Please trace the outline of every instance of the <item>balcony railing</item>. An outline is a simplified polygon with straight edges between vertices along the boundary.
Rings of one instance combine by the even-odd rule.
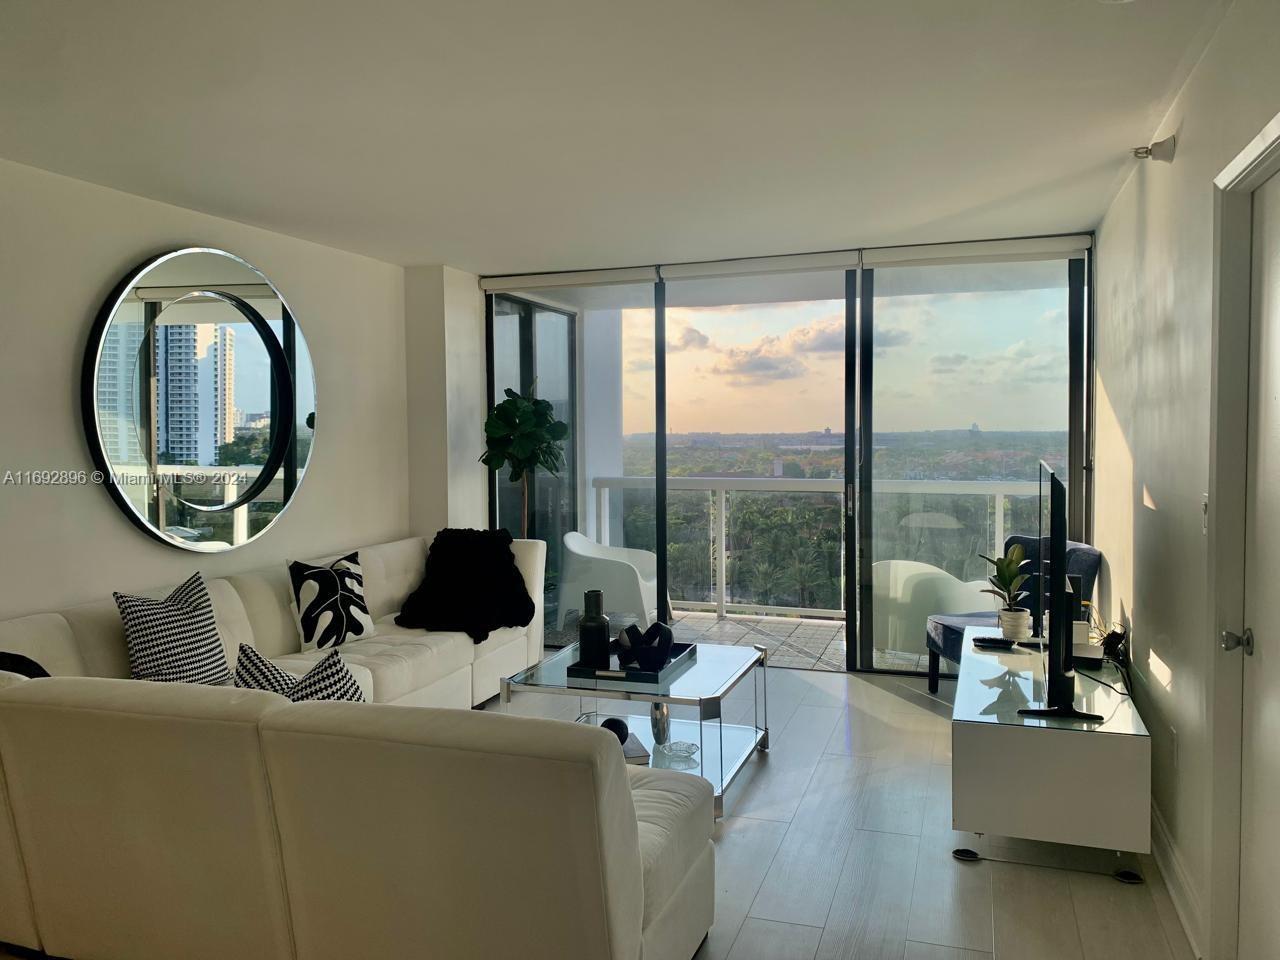
[[[986,480],[876,480],[873,491],[874,522],[877,539],[897,533],[898,545],[878,539],[875,559],[918,559],[943,568],[978,562],[977,552],[1002,552],[1010,508],[1017,498],[1036,497],[1039,485],[1034,481]],[[839,516],[836,544],[844,543],[844,526],[850,516],[851,485],[842,479],[668,477],[668,493],[703,492],[708,497],[707,546],[711,561],[711,600],[690,599],[674,577],[669,587],[675,609],[713,611],[722,618],[729,614],[771,613],[843,618],[842,608],[817,604],[790,605],[733,598],[728,573],[733,551],[733,494],[821,495],[825,503],[818,504],[832,519]],[[615,519],[612,498],[627,491],[651,494],[656,486],[654,477],[593,477],[595,503],[595,539],[608,545]],[[943,556],[931,537],[944,540],[958,531],[962,538]],[[839,550],[839,596],[843,598],[844,550]],[[952,573],[963,580],[977,577],[975,570],[953,569]],[[986,500],[986,509],[975,509],[974,497]],[[893,500],[903,496],[929,498],[925,501]],[[629,546],[649,546],[653,544],[625,543]],[[894,557],[895,551],[913,555]],[[674,497],[669,497],[669,516]],[[968,522],[955,518],[963,514]]]

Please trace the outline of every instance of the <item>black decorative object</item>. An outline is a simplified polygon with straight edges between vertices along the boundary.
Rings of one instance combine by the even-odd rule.
[[[610,621],[604,613],[602,590],[587,590],[584,595],[584,612],[579,621],[579,664],[601,670],[609,668],[610,642]]]
[[[405,628],[466,632],[477,645],[487,639],[490,632],[503,627],[527,626],[534,618],[535,608],[511,548],[512,536],[505,530],[443,529],[433,539],[427,558],[422,582],[406,600],[395,622]]]
[[[618,635],[617,650],[620,664],[625,666],[633,664],[646,671],[655,672],[660,670],[670,661],[674,635],[669,626],[659,621],[654,623],[642,634],[636,625],[629,625]]]
[[[675,642],[671,645],[669,662],[655,670],[646,670],[637,663],[629,665],[621,663],[618,655],[611,656],[609,669],[600,669],[586,666],[578,662],[569,665],[565,671],[570,681],[584,681],[584,688],[588,688],[598,681],[620,681],[658,686],[669,684],[697,661],[697,644]]]
[[[617,717],[609,717],[600,724],[601,727],[610,731],[616,735],[620,743],[625,745],[630,734],[629,728],[625,721]]]
[[[45,678],[50,676],[49,672],[37,662],[23,655],[5,652],[0,652],[0,671],[17,674],[32,679]]]

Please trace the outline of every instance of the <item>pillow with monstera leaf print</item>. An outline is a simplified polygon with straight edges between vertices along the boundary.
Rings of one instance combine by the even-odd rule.
[[[340,558],[324,567],[293,561],[288,564],[293,604],[303,649],[319,649],[339,646],[351,638],[365,638],[374,634],[374,625],[365,601],[363,579],[358,552]]]

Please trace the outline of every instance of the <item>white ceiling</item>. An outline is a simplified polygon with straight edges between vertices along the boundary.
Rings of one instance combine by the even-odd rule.
[[[480,273],[531,272],[1093,229],[1132,163],[1127,150],[1147,139],[1221,16],[1223,0],[768,0],[99,0],[0,0],[0,157],[403,264],[446,263]]]

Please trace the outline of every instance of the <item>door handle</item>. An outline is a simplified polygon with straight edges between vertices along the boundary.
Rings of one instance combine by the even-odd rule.
[[[1241,647],[1247,656],[1253,656],[1255,641],[1251,628],[1246,627],[1243,634],[1237,634],[1229,630],[1222,631],[1220,639],[1221,648],[1229,653]]]

